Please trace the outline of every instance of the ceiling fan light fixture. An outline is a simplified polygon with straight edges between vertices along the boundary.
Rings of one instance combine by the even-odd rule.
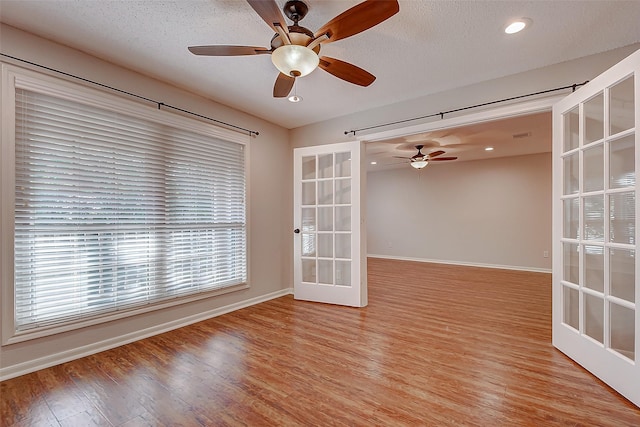
[[[411,166],[416,169],[422,169],[428,165],[428,161],[423,159],[421,160],[416,160],[411,162]]]
[[[282,73],[288,76],[299,77],[305,76],[309,74],[317,68],[319,64],[319,57],[314,51],[304,46],[296,45],[283,45],[274,50],[271,55],[272,61],[276,68]]]

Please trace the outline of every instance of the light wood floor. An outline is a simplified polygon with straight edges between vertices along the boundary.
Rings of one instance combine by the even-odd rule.
[[[551,346],[550,275],[546,274],[369,259],[369,307],[358,309],[302,302],[285,297],[89,357],[1,383],[1,426],[90,426],[225,426],[351,425],[356,426],[640,426],[640,410],[578,366]]]

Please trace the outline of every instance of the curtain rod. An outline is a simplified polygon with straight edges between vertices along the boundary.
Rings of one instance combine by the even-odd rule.
[[[428,118],[439,117],[443,119],[445,114],[447,114],[490,105],[494,104],[518,99],[567,89],[571,88],[574,93],[576,88],[584,85],[588,83],[588,79],[587,81],[562,87],[516,96],[469,106],[432,114],[413,118],[396,121],[348,131],[344,131],[345,136],[351,133],[354,137],[357,132],[374,129],[386,126],[403,123]]]
[[[254,135],[258,136],[259,132],[251,130],[196,113],[158,101],[117,88],[78,76],[59,70],[13,56],[2,53],[0,53],[1,56],[34,66],[79,80],[93,84],[114,91],[146,101],[157,105],[158,109],[164,107],[185,113],[217,123],[225,126],[246,132],[251,136]]]

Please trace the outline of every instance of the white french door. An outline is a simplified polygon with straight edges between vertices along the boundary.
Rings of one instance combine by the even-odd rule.
[[[296,299],[360,307],[367,306],[366,267],[366,258],[362,195],[361,188],[365,177],[361,163],[362,142],[350,142],[294,149],[294,295]]]
[[[640,407],[640,263],[638,259],[638,184],[640,160],[640,50],[556,104],[553,109],[553,190],[554,194],[553,241],[553,345]]]

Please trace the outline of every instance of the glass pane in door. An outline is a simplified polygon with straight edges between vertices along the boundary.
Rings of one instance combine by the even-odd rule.
[[[584,286],[599,292],[604,292],[604,247],[598,246],[585,245],[583,250],[584,254]]]
[[[609,237],[611,242],[629,244],[635,244],[635,225],[636,221],[635,212],[635,192],[624,192],[622,193],[614,193],[609,196],[609,204],[610,212],[609,216],[610,228]]]
[[[611,348],[617,352],[632,360],[635,360],[635,327],[634,310],[622,306],[614,303],[610,303],[610,332]]]
[[[635,267],[635,250],[611,248],[609,252],[610,288],[611,295],[624,300],[635,303],[635,288],[636,284]]]
[[[302,180],[312,179],[316,179],[316,156],[307,156],[302,158]]]
[[[318,231],[333,231],[333,207],[326,207],[318,207]]]
[[[319,257],[328,258],[333,258],[333,233],[323,233],[318,235],[318,248],[317,252]]]
[[[566,286],[562,286],[563,294],[562,296],[563,300],[563,322],[576,330],[580,329],[579,328],[579,290]]]
[[[329,205],[333,204],[333,190],[334,180],[323,180],[318,182],[318,205]]]
[[[335,234],[335,244],[336,258],[351,259],[351,234],[340,234]]]
[[[579,153],[573,153],[563,159],[563,168],[564,172],[563,187],[563,194],[568,195],[573,194],[577,194],[579,190]]]
[[[602,92],[584,103],[584,146],[604,138],[604,96]]]
[[[351,204],[351,179],[340,179],[335,181],[335,204]]]
[[[335,153],[335,177],[351,177],[351,152],[343,152],[341,153]]]
[[[318,178],[333,178],[333,154],[326,154],[318,156]]]
[[[579,239],[579,216],[580,212],[579,197],[571,197],[573,198],[563,200],[563,237],[573,239]]]
[[[633,76],[631,76],[611,87],[610,92],[610,112],[609,116],[610,128],[610,135],[625,131],[634,127],[634,100],[634,85]]]
[[[337,264],[335,265],[336,269],[336,285],[341,286],[351,286],[351,261],[341,261],[339,260],[334,262]]]
[[[578,245],[573,243],[563,242],[563,280],[576,284],[580,283],[579,282],[579,256]]]
[[[604,342],[604,301],[602,298],[589,294],[584,294],[584,318],[585,326],[584,328],[585,334],[602,343]]]
[[[333,260],[318,260],[318,282],[321,284],[326,284],[330,285],[334,283],[333,278]]]
[[[311,232],[316,231],[316,207],[308,208],[304,208],[303,206],[302,211],[302,232]]]
[[[351,231],[351,206],[336,206],[335,210],[336,230],[341,231]]]
[[[604,189],[604,147],[602,143],[593,147],[584,150],[583,155],[584,163],[583,192],[589,192],[596,191]]]
[[[302,235],[301,256],[306,257],[315,256],[316,252],[316,234],[303,233]]]
[[[609,188],[623,188],[631,186],[635,186],[635,135],[632,134],[625,137],[614,140],[609,142]]]
[[[316,263],[315,259],[302,259],[302,281],[310,283],[316,283]]]
[[[563,118],[564,122],[563,152],[566,152],[575,149],[579,147],[579,107],[576,107],[564,114]]]
[[[315,182],[303,182],[302,185],[302,205],[316,205],[316,186]]]
[[[601,195],[596,195],[594,196],[588,196],[583,198],[583,209],[584,239],[596,241],[604,241],[604,197]]]

